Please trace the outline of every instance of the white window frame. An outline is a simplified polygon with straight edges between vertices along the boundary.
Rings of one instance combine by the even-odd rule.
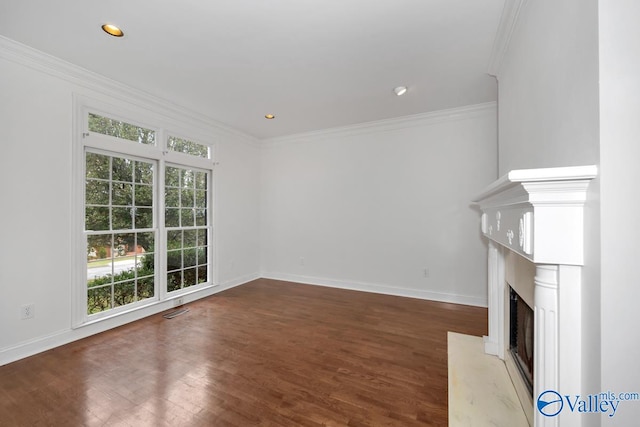
[[[74,96],[74,110],[72,166],[73,193],[72,204],[72,228],[75,232],[72,258],[72,324],[74,328],[121,316],[131,312],[216,286],[216,270],[214,215],[215,211],[214,200],[214,159],[215,147],[212,142],[208,142],[207,131],[167,119],[164,115],[144,109],[140,109],[124,103],[117,105],[79,96]],[[87,150],[113,156],[128,156],[155,162],[153,197],[155,241],[154,297],[91,315],[87,315],[87,272],[85,218],[85,154]],[[207,244],[208,278],[206,282],[167,293],[166,252],[166,242],[164,190],[165,177],[164,172],[166,164],[206,171],[208,175],[207,192]],[[96,114],[155,131],[155,145],[148,145],[88,131],[88,113]],[[209,159],[168,150],[167,143],[169,136],[186,139],[209,147]]]

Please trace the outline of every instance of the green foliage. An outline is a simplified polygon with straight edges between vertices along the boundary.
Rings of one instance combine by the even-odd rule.
[[[137,269],[133,268],[118,273],[114,275],[109,274],[92,279],[88,281],[88,291],[87,306],[88,314],[93,314],[131,303],[154,296],[154,285],[155,257],[152,252],[142,257]],[[207,280],[206,254],[206,247],[177,249],[167,251],[167,288],[169,292],[202,283]]]
[[[207,280],[207,270],[206,263],[207,261],[206,248],[202,247],[198,248],[190,248],[182,250],[176,248],[175,244],[169,246],[169,250],[167,253],[167,291],[169,292],[202,283]],[[153,256],[144,256],[142,262],[142,268],[151,271],[154,269],[154,260]]]
[[[107,257],[107,250],[106,248],[101,246],[101,247],[98,248],[97,253],[98,258],[103,259]]]
[[[153,163],[112,156],[108,156],[95,153],[86,153],[86,170],[85,199],[86,204],[85,213],[85,229],[97,231],[153,228]],[[109,245],[107,236],[101,245]],[[144,247],[146,242],[137,242]],[[134,242],[125,242],[130,245]]]
[[[154,258],[155,260],[154,254],[147,254],[142,257],[142,259],[140,265],[141,270],[145,271],[149,271],[153,272],[154,270]]]
[[[154,296],[154,277],[153,262],[145,264],[145,260],[149,259],[153,260],[153,254],[143,256],[143,261],[137,270],[137,275],[135,268],[120,272],[114,275],[110,274],[98,277],[88,281],[88,287],[87,310],[88,314],[93,314]],[[150,264],[151,269],[147,268]]]
[[[167,166],[165,176],[165,225],[168,227],[183,227],[202,226],[207,224],[206,218],[207,206],[207,187],[208,177],[207,173],[189,169]]]
[[[174,137],[169,137],[168,142],[168,146],[170,150],[192,155],[204,158],[208,158],[208,148],[207,146],[183,139]]]
[[[86,156],[85,215],[85,229],[94,231],[148,229],[153,228],[153,163],[88,152]],[[132,250],[138,245],[153,252],[153,233],[120,233],[118,234],[95,234],[90,237],[89,246],[95,248],[112,246],[115,248],[123,246]]]
[[[155,132],[152,130],[144,128],[124,122],[101,116],[95,114],[89,113],[89,129],[90,131],[112,136],[144,144],[155,144]]]

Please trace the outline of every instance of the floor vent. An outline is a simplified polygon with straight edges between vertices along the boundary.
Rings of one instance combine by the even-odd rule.
[[[173,311],[163,315],[163,317],[167,319],[171,319],[175,317],[185,313],[189,311],[189,309],[185,308],[183,309],[181,309]]]

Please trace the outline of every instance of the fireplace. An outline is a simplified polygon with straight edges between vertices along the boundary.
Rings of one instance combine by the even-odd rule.
[[[534,329],[534,312],[518,294],[513,288],[509,287],[509,351],[520,374],[526,385],[528,392],[533,395]]]
[[[547,417],[535,410],[533,403],[543,391],[552,390],[567,393],[582,393],[582,364],[581,355],[582,332],[581,289],[584,248],[583,210],[590,181],[596,176],[597,169],[594,165],[573,167],[520,170],[512,171],[489,186],[474,200],[482,212],[481,230],[488,242],[488,296],[489,334],[484,339],[485,353],[495,355],[504,361],[530,425],[537,426],[581,426],[582,418]],[[512,344],[511,327],[516,328],[515,351],[511,351]],[[529,387],[522,371],[528,370],[533,384]],[[517,306],[513,322],[511,310],[513,303]],[[523,359],[525,366],[518,367],[519,359]],[[512,298],[511,288],[518,298]]]

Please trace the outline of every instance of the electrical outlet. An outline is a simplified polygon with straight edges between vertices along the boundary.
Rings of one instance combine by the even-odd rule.
[[[300,265],[300,266],[304,266],[305,265],[305,261],[304,257],[300,257],[299,261]]]
[[[184,301],[183,298],[179,298],[174,300],[174,307],[176,307],[184,305]]]
[[[424,278],[429,278],[430,273],[428,268],[424,268],[423,270],[423,274]]]
[[[35,314],[35,304],[26,304],[28,305],[23,305],[21,308],[21,319],[24,320],[30,319],[34,318]]]
[[[230,271],[233,271],[235,266],[235,260],[231,260],[230,263]]]

